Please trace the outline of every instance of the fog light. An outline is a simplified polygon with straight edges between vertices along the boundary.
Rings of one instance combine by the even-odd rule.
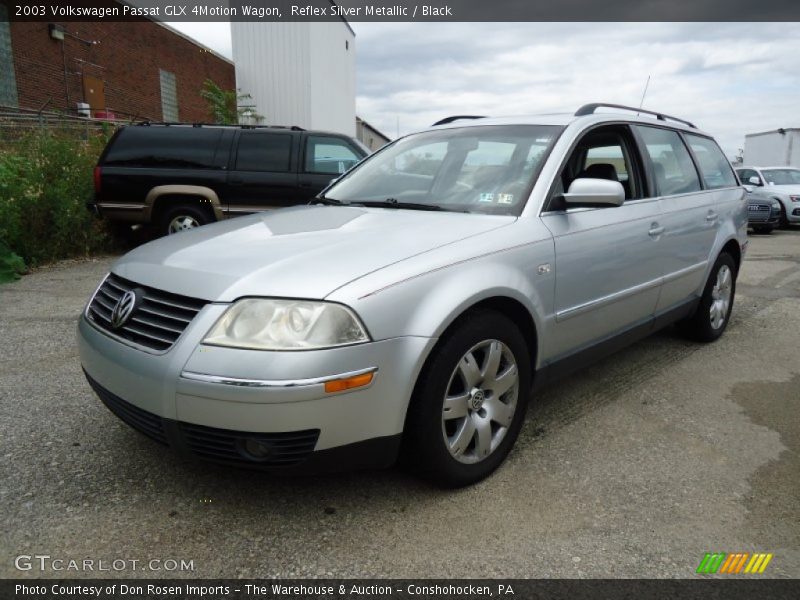
[[[262,461],[267,459],[271,456],[272,449],[270,444],[261,440],[253,438],[245,438],[243,439],[239,439],[237,444],[240,453],[246,458],[257,461]]]

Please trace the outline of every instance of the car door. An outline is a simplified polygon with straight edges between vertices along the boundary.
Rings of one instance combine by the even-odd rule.
[[[585,134],[576,144],[553,190],[541,218],[555,238],[555,304],[554,346],[549,354],[556,360],[579,349],[641,325],[646,327],[655,310],[661,283],[661,273],[659,240],[661,233],[659,202],[646,196],[641,158],[629,127],[622,124],[595,128]],[[619,180],[627,192],[623,206],[593,207],[569,207],[558,199],[573,180],[588,176]]]
[[[226,209],[231,216],[294,205],[302,202],[302,197],[299,191],[296,168],[297,154],[296,134],[289,131],[277,131],[264,129],[242,130],[238,138],[228,177],[225,196]]]
[[[716,206],[720,194],[712,189],[706,189],[684,138],[678,131],[664,127],[636,124],[635,128],[653,185],[655,197],[659,199],[662,214],[661,221],[664,231],[660,240],[660,252],[664,275],[664,281],[656,309],[657,315],[678,308],[694,297],[704,281],[709,259],[720,220],[720,215]],[[735,178],[729,168],[729,175],[735,183]]]
[[[367,154],[344,137],[321,134],[309,134],[304,136],[301,166],[299,177],[300,185],[300,193],[306,202],[314,197],[332,181],[348,170]]]

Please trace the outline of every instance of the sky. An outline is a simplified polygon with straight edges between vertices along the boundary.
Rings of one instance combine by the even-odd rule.
[[[503,116],[574,111],[582,104],[599,101],[639,106],[649,75],[650,79],[642,107],[694,121],[701,129],[714,135],[731,159],[743,146],[745,133],[800,126],[800,37],[789,34],[790,25],[777,23],[351,23],[356,33],[357,69],[356,113],[390,137],[427,127],[444,116],[460,114]],[[230,29],[228,23],[170,23],[175,27],[224,55],[231,58]]]

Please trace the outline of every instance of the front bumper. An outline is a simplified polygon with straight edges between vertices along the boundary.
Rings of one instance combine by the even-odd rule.
[[[328,350],[297,352],[269,352],[202,346],[200,341],[227,305],[209,304],[202,310],[170,350],[160,354],[146,352],[111,338],[81,316],[78,328],[79,353],[88,379],[105,404],[128,424],[183,453],[218,462],[258,468],[283,468],[297,464],[312,467],[321,463],[346,461],[340,468],[385,466],[395,459],[407,407],[422,362],[435,341],[429,338],[403,337]],[[285,458],[278,442],[288,436],[308,452],[297,461],[255,460],[242,451],[243,440],[255,437],[276,449],[275,458]],[[371,385],[340,393],[326,394],[319,379],[376,368]],[[208,451],[208,444],[220,446],[221,455]]]

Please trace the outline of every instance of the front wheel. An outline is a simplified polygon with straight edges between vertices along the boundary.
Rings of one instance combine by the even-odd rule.
[[[681,324],[682,331],[690,338],[703,342],[712,342],[719,338],[727,327],[734,303],[736,276],[736,267],[734,259],[727,253],[721,253],[711,271],[695,314]]]
[[[514,444],[523,422],[531,383],[530,357],[526,342],[516,326],[502,314],[492,311],[479,311],[466,316],[458,326],[439,343],[418,381],[409,410],[404,437],[403,457],[406,464],[430,481],[445,487],[458,487],[475,483],[492,473],[504,460]]]

